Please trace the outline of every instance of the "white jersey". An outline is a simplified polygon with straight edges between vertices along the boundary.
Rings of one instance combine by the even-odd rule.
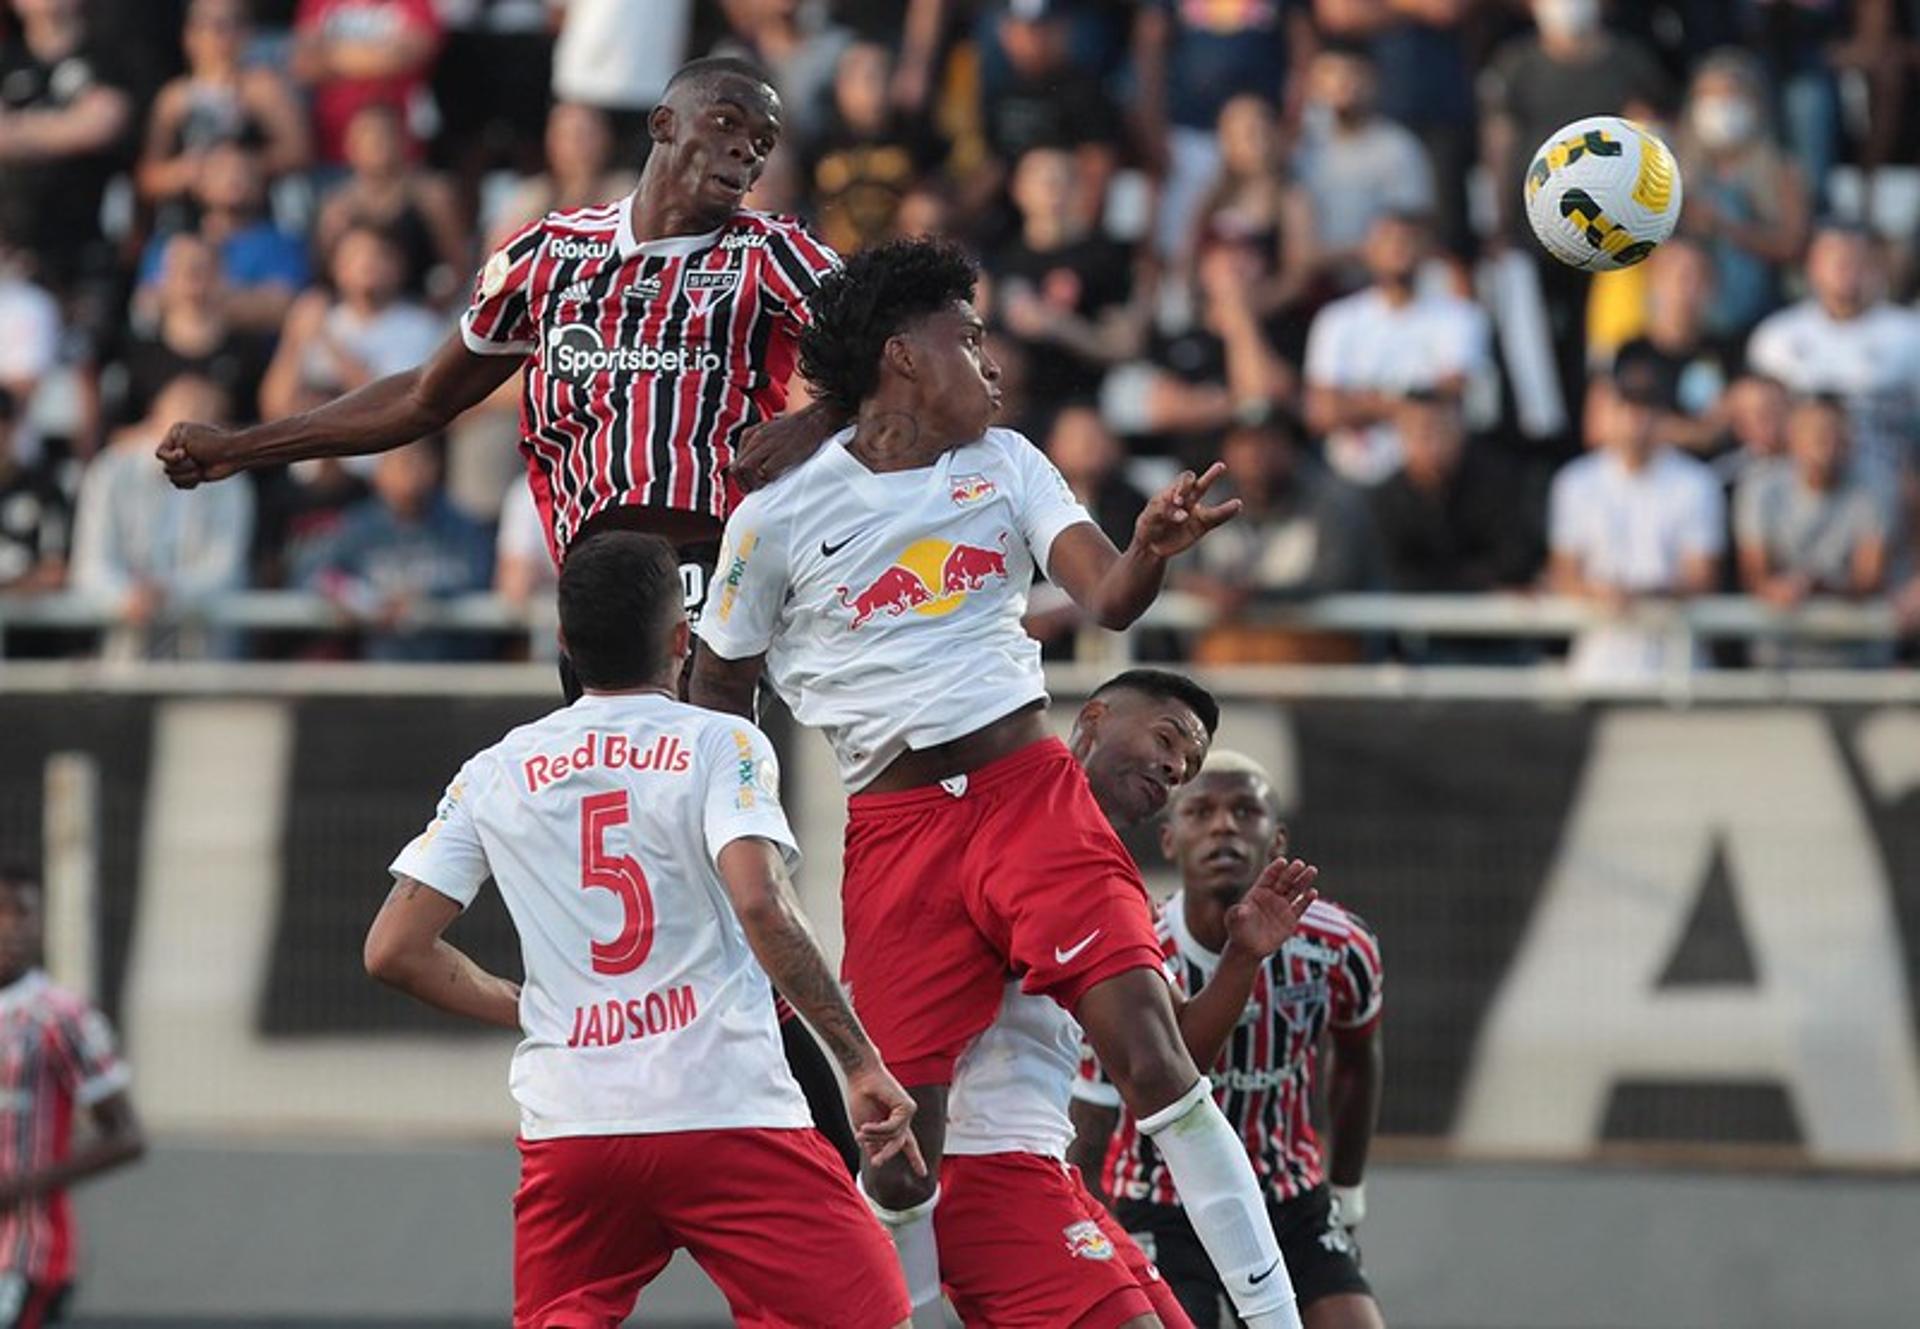
[[[1794,393],[1830,393],[1844,397],[1852,426],[1855,457],[1884,475],[1899,475],[1915,458],[1914,437],[1920,426],[1920,314],[1886,303],[1875,305],[1851,320],[1836,320],[1811,298],[1774,313],[1760,323],[1749,340],[1746,354],[1752,368],[1776,378]]]
[[[1018,978],[1008,980],[997,1019],[964,1052],[956,1064],[948,1100],[945,1152],[950,1155],[977,1155],[1023,1152],[1063,1159],[1075,1132],[1067,1111],[1080,1066],[1081,1031],[1076,1021],[1050,997],[1025,994]]]
[[[748,722],[645,693],[588,697],[515,731],[467,762],[446,792],[434,819],[390,866],[465,906],[492,875],[520,936],[525,973],[519,1008],[524,1037],[513,1059],[511,1082],[526,1139],[733,1128],[802,1128],[812,1120],[784,1059],[769,980],[752,954],[716,869],[719,852],[734,840],[755,836],[777,844],[792,865],[799,855],[779,801],[777,760],[767,739]]]
[[[824,730],[836,753],[843,783],[857,792],[904,752],[953,741],[1046,696],[1038,646],[1021,625],[1035,568],[1043,567],[1059,533],[1090,518],[1053,465],[1022,434],[999,428],[920,469],[874,473],[848,452],[849,428],[827,441],[813,458],[774,484],[747,497],[731,516],[698,632],[708,647],[729,661],[765,654],[772,685],[801,723]]]

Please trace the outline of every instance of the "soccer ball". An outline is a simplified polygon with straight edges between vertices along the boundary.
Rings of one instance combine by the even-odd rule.
[[[1638,264],[1673,233],[1682,208],[1682,182],[1676,162],[1667,145],[1642,125],[1620,117],[1598,116],[1575,121],[1553,134],[1536,152],[1525,175],[1524,196],[1528,220],[1541,245],[1559,262],[1588,271],[1614,270]]]

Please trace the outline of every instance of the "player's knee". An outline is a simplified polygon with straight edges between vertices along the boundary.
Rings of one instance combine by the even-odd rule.
[[[931,1166],[927,1176],[917,1175],[902,1157],[897,1156],[876,1167],[869,1165],[863,1172],[862,1185],[869,1197],[882,1208],[897,1212],[913,1209],[933,1198],[938,1182]]]

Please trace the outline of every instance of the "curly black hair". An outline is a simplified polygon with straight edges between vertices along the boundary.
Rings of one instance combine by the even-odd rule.
[[[916,320],[972,298],[978,274],[977,264],[959,247],[939,239],[897,240],[858,252],[842,270],[825,278],[811,299],[812,321],[800,338],[800,370],[817,397],[852,415],[879,384],[881,354],[887,341]]]

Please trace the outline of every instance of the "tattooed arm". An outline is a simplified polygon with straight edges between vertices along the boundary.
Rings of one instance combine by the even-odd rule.
[[[484,970],[469,957],[443,940],[442,935],[462,911],[462,905],[419,881],[401,876],[372,924],[364,948],[364,962],[370,976],[440,1010],[507,1029],[519,1030],[519,985]]]
[[[718,854],[718,868],[752,950],[778,991],[811,1026],[846,1076],[850,1113],[861,1143],[876,1164],[904,1151],[917,1170],[925,1173],[910,1129],[914,1103],[885,1068],[826,961],[798,903],[778,849],[768,840],[748,836],[728,843]]]

